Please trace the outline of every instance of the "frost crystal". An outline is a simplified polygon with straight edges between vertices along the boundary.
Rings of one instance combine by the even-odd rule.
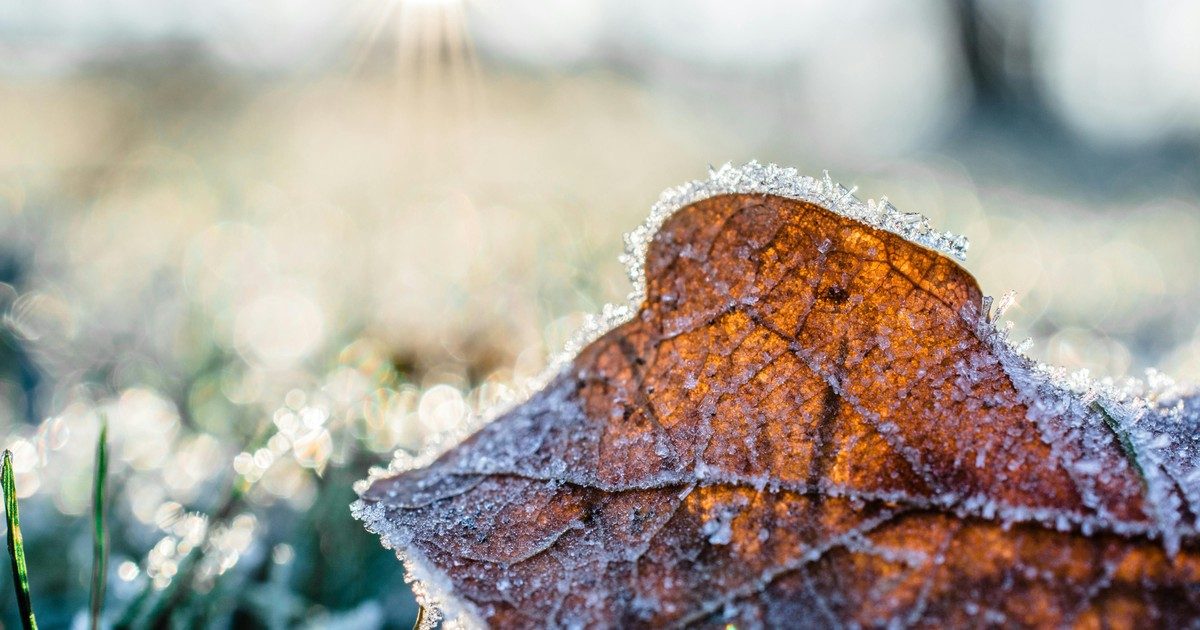
[[[644,263],[649,245],[664,222],[680,209],[701,200],[725,194],[760,194],[773,195],[812,203],[865,224],[897,234],[911,241],[939,251],[961,261],[966,259],[969,243],[966,237],[935,230],[924,215],[900,211],[884,197],[878,201],[868,200],[865,204],[854,195],[856,189],[848,189],[834,182],[826,171],[821,179],[800,175],[797,169],[752,161],[738,168],[727,163],[718,169],[710,169],[708,180],[696,180],[664,191],[644,224],[625,236],[625,253],[622,258],[634,288],[629,300],[634,307],[641,302],[645,292]]]
[[[480,628],[485,626],[478,617],[473,606],[457,598],[447,577],[430,563],[421,553],[407,544],[405,534],[397,532],[389,525],[383,505],[366,505],[358,501],[351,506],[353,516],[363,522],[368,530],[379,535],[384,548],[393,549],[407,570],[406,581],[410,583],[417,602],[424,610],[418,630],[433,630],[442,622],[442,628]]]
[[[405,454],[361,484],[352,512],[404,560],[422,605],[441,610],[448,622],[474,625],[497,614],[540,616],[531,606],[545,604],[558,625],[593,625],[617,609],[637,619],[746,621],[802,596],[813,611],[842,626],[859,608],[835,608],[840,586],[820,595],[812,582],[788,581],[838,549],[859,559],[921,571],[983,553],[954,539],[963,530],[1016,550],[1046,533],[1078,548],[1122,541],[1147,557],[1193,562],[1200,512],[1200,394],[1156,373],[1121,385],[1038,363],[1023,355],[1030,342],[1012,343],[1010,322],[1000,321],[1015,296],[982,297],[970,276],[948,260],[876,231],[865,237],[847,218],[962,260],[967,239],[933,230],[923,216],[898,211],[885,199],[863,202],[828,178],[800,177],[795,170],[752,162],[664,192],[646,223],[626,236],[625,262],[634,285],[628,305],[604,307],[570,342],[541,379],[546,386],[494,423],[499,408],[445,434],[416,456]],[[795,203],[730,201],[743,214],[716,255],[716,238],[698,248],[674,220],[658,240],[674,256],[652,280],[653,300],[647,301],[647,252],[672,214],[701,201],[729,194],[776,196],[829,209],[793,235],[788,257],[766,247],[772,205]],[[1006,581],[1080,595],[1054,557],[1044,554],[996,562]],[[976,621],[1019,624],[1020,608],[1001,609],[1008,591],[988,603],[952,590],[936,595]],[[910,608],[868,620],[868,625],[912,625],[953,611],[933,609],[932,581],[925,581]],[[900,272],[910,259],[879,259],[865,242],[885,236],[891,249],[926,263],[933,274],[916,280]],[[852,287],[857,275],[829,262],[837,257],[876,264],[876,280]],[[662,573],[621,573],[617,567],[637,560]],[[942,543],[923,536],[958,516],[961,528],[941,529]],[[717,199],[678,219],[693,220],[726,201]],[[792,590],[772,601],[764,590],[779,583]],[[1120,577],[1106,564],[1097,589]],[[453,584],[474,589],[460,601],[451,594]],[[828,450],[830,464],[847,466],[835,476],[819,456]],[[731,225],[728,214],[696,227]],[[893,538],[911,520],[917,534]],[[680,598],[691,598],[691,610],[678,610]],[[520,593],[541,598],[513,605]],[[470,443],[446,452],[474,432]]]

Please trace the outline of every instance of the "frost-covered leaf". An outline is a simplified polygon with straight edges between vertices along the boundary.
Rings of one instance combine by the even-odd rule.
[[[645,276],[626,319],[591,342],[540,391],[425,467],[379,475],[363,489],[354,511],[398,553],[453,619],[503,626],[813,626],[1139,625],[1186,626],[1200,620],[1200,441],[1200,398],[1149,385],[1136,396],[1034,364],[1016,351],[990,321],[988,304],[973,278],[948,257],[922,244],[961,256],[966,243],[884,203],[859,204],[844,188],[753,163],[667,193],[648,227],[631,235],[632,268]]]

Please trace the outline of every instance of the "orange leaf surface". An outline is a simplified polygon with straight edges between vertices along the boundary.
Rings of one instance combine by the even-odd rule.
[[[883,206],[858,204],[841,188],[754,164],[713,176],[729,185],[695,189],[650,232],[641,301],[624,321],[589,344],[539,392],[424,467],[380,475],[364,488],[354,511],[432,587],[451,616],[501,627],[839,626],[1188,626],[1200,621],[1199,462],[1196,458],[1199,399],[1160,391],[1138,398],[1094,383],[1068,379],[1019,355],[990,322],[987,303],[973,278],[950,258],[896,234],[936,244],[951,238],[918,229],[906,234],[907,217]]]

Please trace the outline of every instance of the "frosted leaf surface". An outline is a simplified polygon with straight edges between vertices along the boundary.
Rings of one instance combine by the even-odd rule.
[[[965,252],[965,242],[881,203],[860,204],[843,188],[770,165],[716,170],[709,181],[668,191],[645,228],[630,235],[630,266],[641,278],[632,308],[611,310],[580,338],[578,353],[537,393],[422,467],[397,466],[362,485],[354,512],[406,561],[426,600],[442,607],[448,619],[501,626],[698,626],[1093,625],[1099,622],[1185,626],[1200,620],[1200,467],[1197,463],[1200,396],[1161,382],[1117,387],[1033,363],[1014,349],[1004,328],[994,325],[1009,297],[992,309],[970,276],[945,255]]]

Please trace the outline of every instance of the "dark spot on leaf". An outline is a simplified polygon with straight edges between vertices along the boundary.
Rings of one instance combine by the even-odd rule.
[[[837,304],[844,303],[849,297],[849,293],[844,288],[836,286],[831,286],[825,290],[825,299]]]

